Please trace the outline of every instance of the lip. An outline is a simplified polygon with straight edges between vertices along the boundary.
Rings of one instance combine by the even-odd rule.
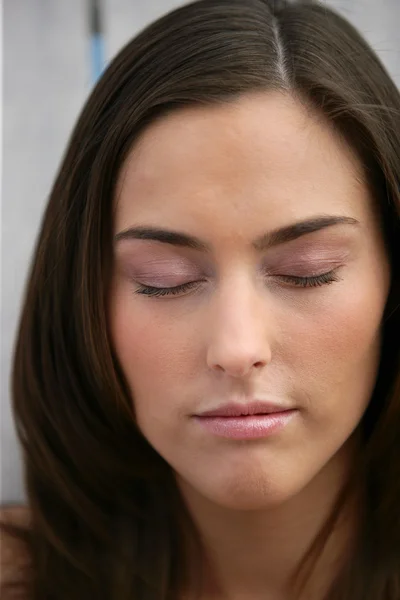
[[[222,405],[214,410],[204,412],[194,416],[194,418],[201,427],[210,433],[219,437],[238,440],[245,440],[265,438],[282,431],[298,413],[298,409],[259,401],[255,401],[247,404],[230,403]]]
[[[221,405],[215,409],[207,411],[205,411],[195,415],[197,417],[203,418],[208,417],[236,417],[258,415],[267,415],[277,413],[282,413],[293,409],[293,406],[285,406],[281,404],[272,403],[256,400],[251,402],[243,403],[232,402]]]

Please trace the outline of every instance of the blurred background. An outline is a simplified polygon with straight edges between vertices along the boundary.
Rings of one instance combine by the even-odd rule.
[[[18,502],[24,499],[20,459],[10,407],[9,379],[14,339],[28,267],[47,197],[71,130],[81,108],[102,68],[139,30],[169,10],[185,3],[179,0],[65,0],[3,0],[3,161],[1,239],[2,246],[1,317],[1,420],[0,441],[1,457],[0,504]],[[400,0],[325,0],[326,4],[335,8],[356,26],[377,52],[400,88]]]

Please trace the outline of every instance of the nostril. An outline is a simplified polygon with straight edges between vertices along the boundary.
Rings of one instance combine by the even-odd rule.
[[[226,363],[225,365],[218,363],[214,364],[212,368],[217,371],[230,374],[230,375],[238,377],[242,377],[247,375],[251,373],[255,369],[260,369],[266,366],[267,362],[262,360],[251,363],[251,361],[246,365],[235,363],[237,364],[230,364]]]

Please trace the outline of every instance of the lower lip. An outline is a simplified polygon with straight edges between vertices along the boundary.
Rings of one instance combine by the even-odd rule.
[[[292,420],[297,410],[289,410],[283,412],[275,413],[233,417],[206,417],[196,416],[195,418],[199,423],[203,427],[208,431],[218,436],[226,438],[242,440],[251,439],[264,438],[280,431]]]

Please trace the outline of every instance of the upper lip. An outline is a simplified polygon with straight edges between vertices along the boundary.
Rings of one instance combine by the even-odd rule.
[[[268,414],[282,412],[292,410],[293,407],[284,406],[279,404],[261,401],[253,401],[244,403],[232,402],[221,405],[215,409],[199,413],[197,416],[204,417],[227,417],[246,416],[260,414]]]

